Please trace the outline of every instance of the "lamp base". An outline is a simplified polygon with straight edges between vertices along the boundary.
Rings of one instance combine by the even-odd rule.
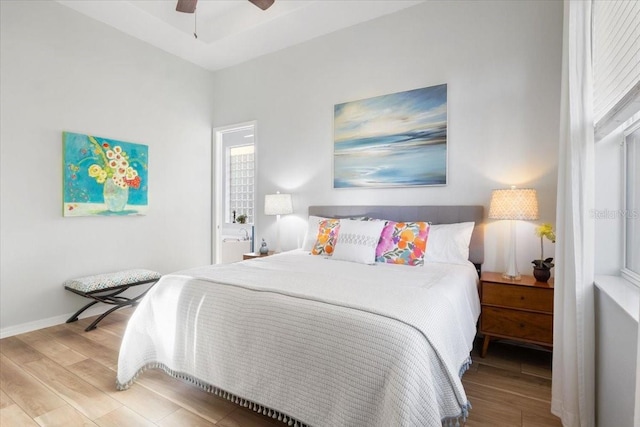
[[[516,259],[516,238],[515,221],[510,219],[510,244],[507,265],[506,271],[503,273],[502,277],[506,279],[516,281],[521,279],[517,266]]]
[[[521,279],[521,275],[518,273],[515,275],[510,274],[506,272],[502,274],[502,277],[509,280],[516,281]]]
[[[276,244],[275,253],[279,253],[281,252],[280,239],[280,214],[276,214]]]

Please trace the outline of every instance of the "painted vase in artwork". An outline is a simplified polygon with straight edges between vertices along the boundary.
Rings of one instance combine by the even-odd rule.
[[[111,179],[107,179],[104,184],[103,192],[104,198],[104,202],[108,210],[112,212],[119,212],[123,211],[126,205],[128,200],[129,190],[129,186],[122,187],[118,185]]]

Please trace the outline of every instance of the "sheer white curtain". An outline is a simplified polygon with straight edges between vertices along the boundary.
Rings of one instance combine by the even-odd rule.
[[[561,102],[561,125],[558,173],[556,267],[554,314],[554,343],[551,411],[561,418],[564,427],[595,426],[594,395],[595,380],[594,361],[595,352],[594,337],[594,235],[593,220],[590,216],[594,197],[594,137],[591,44],[591,1],[564,1],[564,15]]]
[[[640,322],[638,328],[638,332],[637,351],[636,355],[637,359],[636,368],[636,383],[635,398],[634,421],[634,425],[640,426]],[[640,313],[640,303],[638,312]]]

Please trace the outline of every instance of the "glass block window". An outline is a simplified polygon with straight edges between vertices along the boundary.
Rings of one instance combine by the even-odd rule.
[[[230,147],[227,151],[227,174],[226,178],[227,186],[227,215],[226,222],[233,223],[235,210],[235,217],[245,214],[248,217],[246,223],[253,224],[254,220],[254,144]]]

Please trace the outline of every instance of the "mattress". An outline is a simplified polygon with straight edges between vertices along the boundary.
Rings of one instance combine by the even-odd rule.
[[[463,265],[428,263],[420,267],[383,264],[366,265],[316,256],[297,250],[234,264],[201,267],[166,275],[152,288],[131,317],[123,338],[118,363],[117,387],[126,390],[145,369],[158,368],[175,377],[186,379],[212,392],[293,425],[330,426],[438,426],[465,418],[470,405],[459,378],[468,366],[480,308],[477,290],[477,274],[473,264]]]

